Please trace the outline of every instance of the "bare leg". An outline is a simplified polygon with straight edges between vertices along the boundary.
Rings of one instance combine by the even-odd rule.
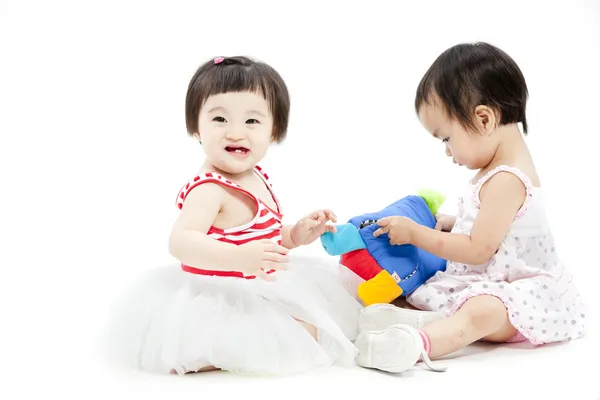
[[[472,298],[464,303],[461,309],[452,316],[447,318],[434,320],[425,324],[422,329],[427,335],[430,343],[428,357],[424,351],[423,335],[410,324],[394,324],[383,330],[375,331],[362,331],[354,342],[359,351],[359,355],[356,359],[358,365],[369,368],[374,368],[390,372],[402,372],[413,367],[420,357],[431,369],[442,372],[446,368],[438,368],[430,362],[430,358],[440,357],[461,349],[480,339],[497,342],[504,342],[516,335],[516,329],[510,324],[505,306],[498,298],[488,295],[483,295]]]
[[[294,318],[313,338],[314,340],[318,340],[317,329],[316,327],[301,320]]]
[[[517,331],[511,324],[508,318],[506,309],[502,301],[493,296],[487,295],[470,298],[453,316],[432,322],[423,327],[423,331],[428,335],[431,342],[430,358],[434,358],[443,356],[459,350],[478,340],[483,339],[494,342],[505,342],[514,336]]]

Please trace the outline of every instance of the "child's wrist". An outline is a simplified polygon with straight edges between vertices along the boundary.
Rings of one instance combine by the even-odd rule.
[[[290,245],[291,243],[292,247],[300,247],[300,243],[299,245],[294,239],[294,233],[296,226],[297,225],[295,225],[290,228],[289,233]]]
[[[410,222],[408,225],[408,229],[409,233],[408,238],[409,244],[414,245],[420,232],[418,231],[424,226],[417,224],[414,220],[410,219],[409,218]]]

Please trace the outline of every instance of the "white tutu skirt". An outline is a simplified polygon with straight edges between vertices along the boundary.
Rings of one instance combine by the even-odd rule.
[[[291,255],[290,270],[275,273],[275,283],[257,279],[250,280],[237,278],[204,276],[185,272],[176,264],[154,269],[134,284],[118,304],[110,328],[110,353],[120,361],[139,369],[161,373],[175,372],[182,374],[210,366],[225,370],[243,373],[283,375],[334,364],[353,366],[357,351],[352,342],[357,334],[357,321],[361,306],[341,285],[335,266],[322,259]],[[317,328],[317,341],[296,320],[305,321]]]

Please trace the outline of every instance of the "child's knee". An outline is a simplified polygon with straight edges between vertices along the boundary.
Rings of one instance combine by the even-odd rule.
[[[488,330],[492,327],[501,328],[508,320],[507,311],[502,301],[495,296],[485,295],[481,295],[468,300],[463,307],[470,324],[477,330]]]
[[[507,322],[497,331],[491,334],[484,337],[483,340],[490,342],[500,343],[504,343],[509,341],[514,338],[518,332],[516,328],[509,322]]]

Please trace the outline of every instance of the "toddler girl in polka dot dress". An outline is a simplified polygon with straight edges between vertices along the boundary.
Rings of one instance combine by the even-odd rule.
[[[417,90],[415,105],[420,121],[431,135],[444,143],[446,153],[454,162],[476,172],[460,198],[456,217],[437,215],[438,225],[433,229],[421,226],[404,217],[390,217],[380,220],[375,236],[387,234],[392,245],[411,244],[448,260],[446,270],[437,274],[406,298],[416,308],[427,313],[380,304],[364,308],[359,321],[360,333],[355,343],[360,352],[357,361],[360,366],[400,373],[412,367],[421,359],[432,369],[439,370],[430,360],[456,351],[480,340],[501,343],[527,341],[536,345],[579,338],[584,332],[586,320],[584,308],[572,277],[561,261],[544,209],[542,188],[531,156],[518,125],[527,133],[526,106],[528,91],[525,80],[518,66],[504,51],[485,43],[456,45],[442,53],[425,74]]]

